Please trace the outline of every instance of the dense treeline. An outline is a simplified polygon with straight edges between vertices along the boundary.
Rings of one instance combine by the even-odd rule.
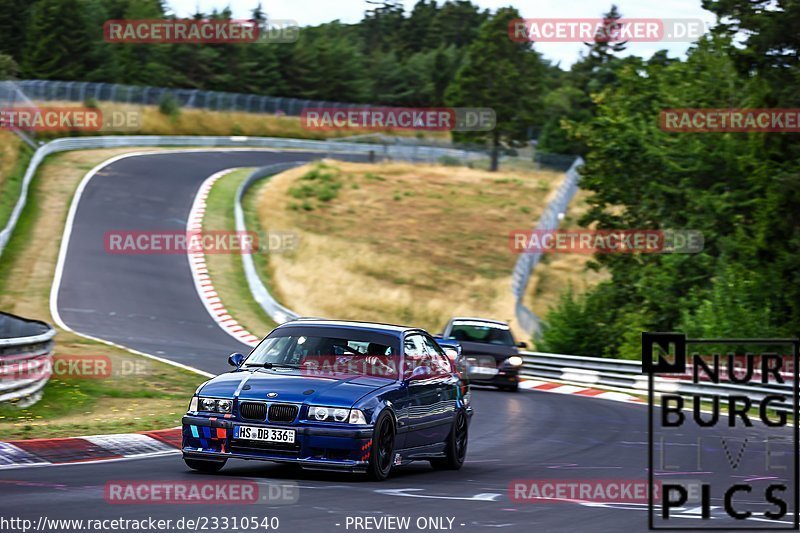
[[[121,45],[104,43],[101,32],[106,19],[164,18],[165,6],[158,0],[0,0],[0,74],[30,78],[98,81],[230,91],[325,100],[411,106],[455,105],[496,108],[499,127],[490,134],[461,135],[459,139],[510,147],[536,137],[540,151],[585,155],[582,187],[595,193],[582,225],[612,229],[690,229],[703,231],[706,248],[699,254],[598,255],[593,266],[609,270],[612,279],[579,296],[567,290],[561,304],[550,313],[538,348],[564,353],[638,356],[641,330],[682,330],[693,335],[728,336],[794,335],[800,334],[800,145],[797,133],[668,133],[659,128],[659,113],[663,108],[800,107],[800,36],[793,22],[800,20],[800,1],[790,0],[776,4],[767,0],[702,0],[721,22],[680,61],[660,52],[648,59],[618,56],[625,43],[588,42],[586,51],[568,71],[547,62],[530,43],[513,43],[507,36],[508,21],[521,16],[511,7],[488,13],[465,0],[443,2],[420,0],[408,13],[395,1],[374,2],[358,24],[329,23],[302,29],[297,43],[264,45]],[[231,13],[224,11],[195,16],[227,18]],[[264,21],[264,10],[255,9],[252,19]],[[621,16],[614,7],[605,16],[611,21]]]
[[[800,332],[800,136],[796,133],[669,133],[659,129],[659,112],[666,108],[799,108],[800,104],[800,35],[790,22],[800,17],[800,2],[781,2],[783,13],[768,2],[745,0],[704,1],[704,5],[724,21],[691,49],[685,61],[670,60],[660,53],[648,60],[634,58],[614,63],[612,81],[593,94],[596,116],[568,127],[588,147],[582,187],[593,191],[592,208],[581,223],[606,228],[688,228],[700,230],[705,234],[705,250],[698,254],[597,255],[597,266],[607,267],[613,278],[578,298],[569,292],[548,319],[550,325],[539,347],[568,354],[639,356],[641,330],[682,331],[694,336],[729,337],[798,336]]]
[[[166,8],[162,0],[0,0],[0,51],[15,58],[21,77],[30,78],[113,82],[171,87],[196,88],[355,102],[372,102],[403,105],[436,105],[444,103],[444,93],[464,58],[466,48],[477,36],[479,27],[490,15],[467,1],[448,2],[441,5],[423,0],[408,14],[392,2],[374,6],[359,24],[346,25],[336,21],[314,27],[303,27],[298,42],[287,44],[196,45],[180,44],[139,45],[108,44],[103,41],[103,23],[110,19],[154,19],[166,17]],[[231,19],[229,9],[220,12],[196,13],[193,18]],[[265,21],[267,14],[259,7],[250,15],[254,20]]]
[[[448,105],[501,107],[497,139],[478,135],[461,135],[459,141],[491,141],[508,146],[540,136],[541,148],[555,152],[581,152],[581,144],[567,140],[560,124],[562,117],[581,118],[591,106],[587,92],[597,69],[611,57],[602,50],[585,55],[568,74],[543,59],[529,43],[513,43],[507,38],[508,22],[521,14],[508,7],[491,14],[466,0],[421,0],[407,13],[397,0],[373,1],[358,24],[343,24],[337,21],[300,29],[298,42],[279,44],[199,45],[181,44],[110,44],[103,40],[103,23],[111,19],[167,19],[167,8],[162,0],[0,0],[0,76],[16,75],[21,78],[88,81],[203,89],[334,101],[407,106],[437,106]],[[228,19],[230,10],[194,14],[194,18]],[[251,13],[251,19],[263,23],[269,15],[260,6]]]

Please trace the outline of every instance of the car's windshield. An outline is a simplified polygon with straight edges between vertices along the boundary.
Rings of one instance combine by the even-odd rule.
[[[320,376],[331,376],[339,374],[355,374],[396,379],[400,365],[399,355],[396,347],[392,345],[391,339],[380,337],[371,338],[362,334],[350,335],[344,331],[333,335],[291,334],[270,336],[261,343],[247,359],[244,364],[245,368],[261,367],[272,368],[296,368],[309,375]]]
[[[510,346],[514,346],[515,342],[507,326],[484,322],[457,322],[452,325],[448,338],[463,341],[485,343]]]

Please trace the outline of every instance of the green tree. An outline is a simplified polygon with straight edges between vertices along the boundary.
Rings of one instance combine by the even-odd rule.
[[[11,56],[4,53],[0,53],[0,80],[5,80],[16,77],[18,70],[18,66],[14,60]]]
[[[431,31],[439,37],[439,45],[448,46],[452,45],[458,48],[466,47],[473,43],[478,37],[481,26],[490,18],[488,10],[481,11],[479,7],[466,0],[448,0],[442,4],[431,27]]]
[[[591,96],[610,87],[616,82],[616,71],[627,63],[616,55],[626,50],[626,42],[617,41],[611,38],[619,28],[621,16],[616,5],[612,5],[609,11],[603,15],[603,23],[590,43],[584,43],[588,49],[572,66],[568,74],[560,80],[560,84],[545,96],[545,125],[537,147],[541,152],[585,155],[587,147],[570,133],[570,124],[584,123],[591,119],[595,112],[595,106]]]
[[[119,79],[110,81],[132,84],[158,86],[172,86],[174,79],[179,77],[171,67],[169,59],[174,45],[160,44],[109,44],[114,50],[117,59],[119,71]],[[122,19],[153,19],[166,18],[162,0],[131,0],[124,6],[125,10]],[[118,5],[113,9],[121,9],[123,5]]]
[[[501,144],[510,145],[528,140],[528,129],[539,120],[539,81],[545,69],[539,54],[532,50],[529,42],[517,43],[508,38],[508,28],[511,21],[521,17],[514,8],[502,8],[481,26],[476,40],[468,47],[465,61],[447,91],[446,100],[451,106],[466,107],[488,107],[494,109],[496,116],[496,126],[491,132],[472,132],[456,135],[457,139],[471,141],[488,141],[491,151],[491,171],[497,171]]]
[[[0,52],[9,55],[18,62],[22,59],[21,52],[27,39],[26,30],[29,21],[30,13],[32,8],[38,0],[0,0]]]
[[[82,80],[92,68],[86,61],[91,56],[93,48],[92,30],[83,5],[79,0],[40,0],[33,5],[26,32],[25,47],[23,54],[22,71],[25,76],[32,78],[64,80]]]

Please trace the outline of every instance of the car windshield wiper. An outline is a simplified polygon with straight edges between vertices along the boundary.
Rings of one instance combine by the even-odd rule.
[[[275,368],[292,368],[299,369],[300,365],[280,363],[263,362],[265,363],[252,363],[244,365],[248,367]]]

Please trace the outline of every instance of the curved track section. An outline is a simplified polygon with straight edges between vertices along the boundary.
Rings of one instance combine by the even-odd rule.
[[[281,522],[278,531],[349,531],[347,517],[406,516],[413,524],[404,531],[431,531],[416,527],[420,516],[443,519],[441,530],[460,531],[626,532],[647,530],[647,513],[644,505],[588,505],[572,502],[514,503],[508,493],[512,479],[604,479],[647,480],[647,409],[637,405],[535,391],[516,394],[476,389],[467,460],[460,472],[433,471],[426,463],[398,468],[385,483],[369,483],[347,474],[304,472],[280,465],[231,461],[218,476],[211,478],[187,471],[178,454],[165,457],[0,471],[0,494],[5,518],[26,518],[36,525],[40,519],[171,519],[173,525],[163,529],[177,532],[176,521],[181,519],[277,516]],[[315,158],[315,153],[233,152],[168,153],[125,158],[106,166],[87,182],[75,207],[63,259],[63,280],[54,297],[61,319],[73,330],[210,372],[225,371],[225,354],[246,348],[217,326],[196,294],[186,255],[111,255],[104,253],[103,234],[109,230],[182,230],[198,188],[207,177],[226,168]],[[105,500],[104,489],[108,481],[210,480],[283,480],[300,484],[299,500],[293,505],[115,505]],[[695,452],[687,447],[671,458],[690,462]],[[76,531],[73,527],[45,527],[47,531]],[[709,443],[710,451],[722,457],[720,445]],[[692,477],[708,480],[711,472],[697,472]],[[698,516],[689,512],[685,518],[689,527]],[[707,470],[716,471],[721,465],[708,463]]]
[[[55,292],[53,306],[63,323],[74,331],[213,373],[228,370],[225,355],[234,351],[249,351],[249,347],[230,337],[213,321],[196,292],[186,254],[122,255],[106,253],[104,235],[108,231],[145,231],[164,232],[185,230],[193,201],[202,182],[213,174],[230,167],[257,167],[279,162],[311,160],[321,156],[316,153],[252,151],[193,151],[184,153],[165,153],[121,158],[101,168],[86,182],[74,208],[62,254],[60,282]]]

